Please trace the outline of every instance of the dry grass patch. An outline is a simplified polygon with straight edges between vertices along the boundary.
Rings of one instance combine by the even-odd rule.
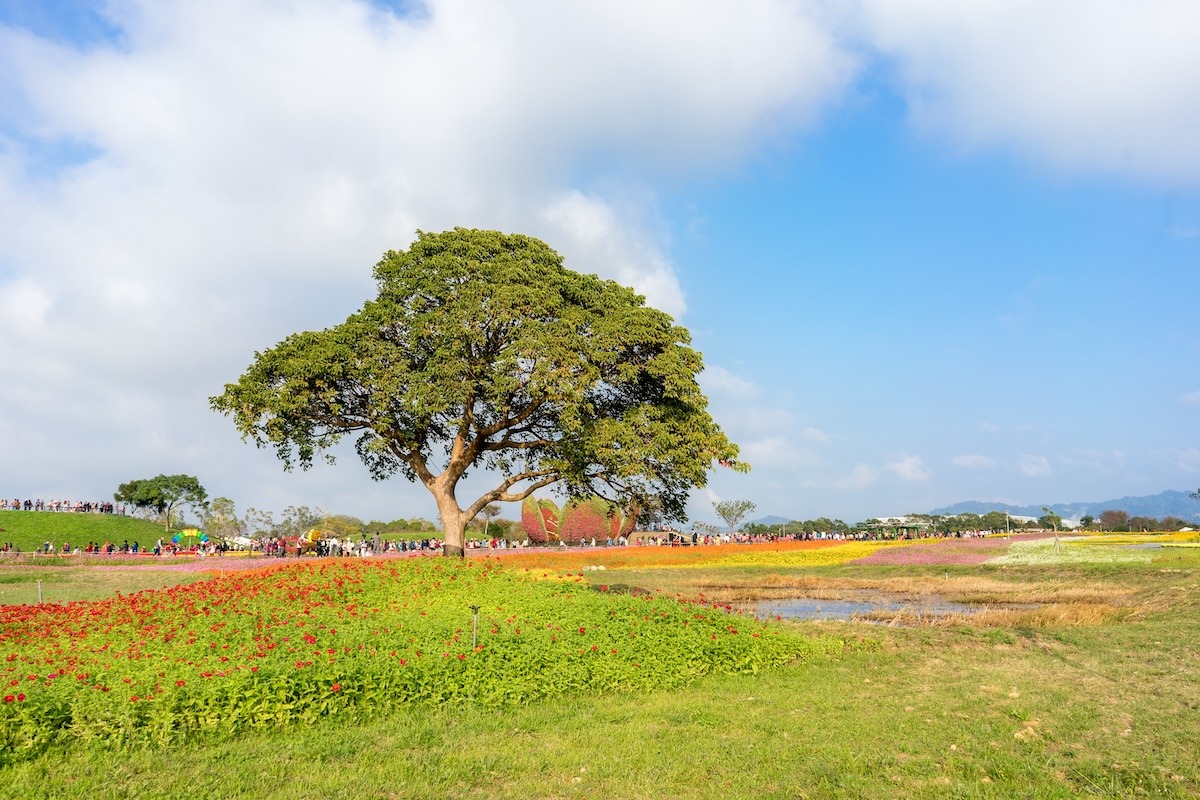
[[[775,574],[761,577],[727,577],[719,583],[698,583],[695,588],[708,600],[725,602],[753,602],[761,600],[803,597],[832,600],[861,599],[866,592],[894,598],[922,598],[934,596],[957,602],[983,604],[1017,603],[1030,604],[1122,604],[1137,593],[1132,587],[1100,582],[1075,583],[1015,582],[980,576],[914,577],[896,577],[863,579],[804,575],[796,576]]]
[[[925,614],[905,610],[873,612],[861,615],[862,619],[874,622],[911,627],[950,627],[971,626],[981,628],[1034,629],[1099,625],[1125,615],[1125,610],[1106,603],[1054,603],[1031,608],[986,607],[969,614]]]

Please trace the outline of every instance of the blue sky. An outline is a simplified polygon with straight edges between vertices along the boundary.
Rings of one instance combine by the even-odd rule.
[[[469,4],[452,0],[382,5],[333,0],[286,3],[0,2],[0,362],[10,365],[0,383],[0,495],[102,499],[129,478],[186,471],[243,509],[305,504],[374,519],[435,515],[425,491],[397,480],[375,485],[351,455],[305,474],[285,474],[269,453],[245,444],[205,402],[262,350],[293,331],[335,325],[371,295],[370,269],[383,249],[405,247],[417,228],[490,227],[538,235],[565,255],[568,265],[633,285],[688,326],[709,367],[702,379],[717,417],[755,467],[747,477],[720,470],[691,503],[692,517],[711,518],[712,499],[752,499],[760,514],[857,520],[972,500],[1034,504],[1103,499],[1200,485],[1197,295],[1200,260],[1200,7],[1171,0],[1039,3],[1032,0],[808,2],[793,0]]]

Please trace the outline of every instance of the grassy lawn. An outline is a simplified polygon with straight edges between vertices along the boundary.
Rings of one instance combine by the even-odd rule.
[[[147,589],[157,589],[206,579],[211,576],[202,572],[184,572],[148,567],[126,568],[122,567],[32,566],[22,564],[10,566],[0,565],[0,605],[30,605],[38,603],[40,582],[41,599],[46,603],[66,603],[84,600],[94,600],[112,596],[119,592],[126,594]]]
[[[108,541],[118,545],[127,539],[131,545],[136,540],[143,549],[151,547],[158,538],[166,536],[161,526],[147,520],[121,515],[65,512],[1,510],[0,515],[0,543],[13,543],[22,553],[31,553],[48,541],[60,552],[64,541],[81,548],[91,541],[101,545]]]
[[[593,585],[634,586],[736,603],[782,595],[836,596],[843,592],[938,593],[948,597],[1000,603],[1016,599],[1054,610],[942,620],[937,624],[791,623],[804,633],[839,636],[849,644],[842,655],[814,658],[750,675],[710,675],[669,691],[572,695],[490,710],[468,704],[382,708],[369,719],[324,718],[309,726],[225,738],[201,735],[171,747],[68,747],[0,769],[0,797],[535,798],[1078,797],[1197,797],[1200,790],[1195,754],[1200,751],[1200,553],[1164,551],[1149,563],[1045,564],[1002,566],[828,566],[773,568],[768,565],[618,568],[583,573]],[[62,588],[91,580],[73,569],[38,571],[63,576]],[[126,578],[114,572],[112,591]]]

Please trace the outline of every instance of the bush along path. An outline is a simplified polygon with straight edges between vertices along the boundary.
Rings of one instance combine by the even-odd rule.
[[[208,581],[88,603],[0,608],[0,764],[26,759],[60,743],[167,744],[206,733],[220,740],[245,730],[283,727],[336,715],[370,717],[401,703],[470,703],[493,707],[576,693],[655,690],[680,686],[705,673],[752,673],[797,659],[842,651],[840,639],[804,637],[783,625],[659,595],[628,595],[590,588],[581,577],[502,566],[495,560],[412,559],[383,561],[317,561],[220,576]],[[477,629],[472,606],[479,606]]]

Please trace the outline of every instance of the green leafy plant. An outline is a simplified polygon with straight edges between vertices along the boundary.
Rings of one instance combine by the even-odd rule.
[[[24,760],[59,742],[170,743],[200,733],[229,738],[241,731],[304,724],[332,715],[370,716],[397,703],[467,703],[498,707],[541,697],[618,689],[643,691],[680,685],[709,672],[752,673],[813,653],[841,649],[840,640],[809,640],[783,627],[709,607],[656,595],[635,596],[592,590],[580,576],[501,566],[498,559],[459,561],[418,558],[364,561],[322,560],[222,576],[213,580],[90,603],[0,607],[0,761]],[[480,606],[478,640],[473,642],[471,606]]]

